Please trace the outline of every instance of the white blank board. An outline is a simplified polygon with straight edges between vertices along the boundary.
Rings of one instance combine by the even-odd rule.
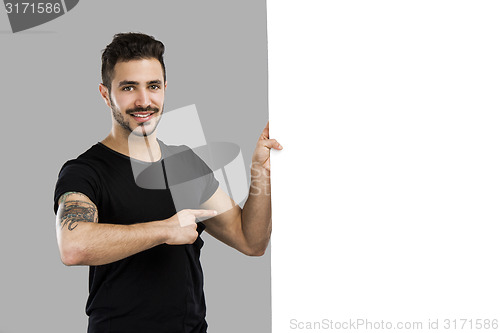
[[[363,329],[367,331],[447,331],[491,332],[499,330],[500,308],[499,232],[500,208],[500,1],[386,1],[268,0],[270,136],[279,140],[285,148],[272,154],[273,231],[272,240],[272,288],[273,332],[326,331],[335,329],[347,332]]]

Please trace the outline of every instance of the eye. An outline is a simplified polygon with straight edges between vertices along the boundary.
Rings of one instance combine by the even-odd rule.
[[[158,85],[151,85],[150,88],[154,90],[158,90],[162,88]]]
[[[122,88],[122,91],[130,91],[134,88],[131,86],[126,86]]]

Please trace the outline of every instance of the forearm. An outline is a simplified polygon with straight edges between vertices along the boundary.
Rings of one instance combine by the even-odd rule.
[[[270,149],[280,150],[284,148],[274,139],[269,139],[269,122],[258,140],[252,159],[251,174],[251,181],[249,195],[242,210],[220,189],[208,200],[201,207],[215,209],[222,213],[206,222],[208,232],[221,241],[247,255],[259,256],[264,254],[270,239],[272,225],[271,220],[271,195],[270,172]]]
[[[251,169],[251,184],[248,198],[242,210],[242,231],[249,248],[258,255],[262,255],[267,247],[271,233],[271,195],[270,172],[262,167],[254,163]]]
[[[83,222],[78,224],[78,228],[74,230],[60,230],[58,227],[58,232],[65,234],[58,236],[62,262],[67,265],[101,265],[117,261],[166,242],[166,229],[162,221],[151,222],[128,225],[123,225],[100,223]]]

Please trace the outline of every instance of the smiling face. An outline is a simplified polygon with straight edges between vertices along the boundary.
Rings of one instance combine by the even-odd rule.
[[[114,68],[114,73],[111,85],[111,91],[102,85],[100,87],[101,94],[112,111],[113,119],[113,127],[112,131],[122,137],[127,137],[132,133],[141,136],[148,136],[155,133],[156,128],[163,112],[164,98],[166,83],[163,79],[163,71],[160,62],[156,59],[152,58],[117,62]]]

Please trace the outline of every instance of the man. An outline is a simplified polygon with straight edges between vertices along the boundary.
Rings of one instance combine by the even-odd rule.
[[[250,193],[242,210],[222,191],[208,166],[186,146],[167,146],[156,138],[156,127],[163,111],[165,90],[167,85],[163,60],[164,45],[148,35],[135,33],[117,34],[102,53],[102,84],[98,87],[102,97],[112,112],[112,126],[109,135],[77,158],[66,163],[62,168],[56,185],[54,208],[57,212],[56,227],[61,259],[65,265],[89,265],[89,296],[86,309],[89,319],[88,332],[206,332],[203,278],[199,257],[203,242],[199,236],[203,229],[221,241],[247,255],[261,256],[266,248],[271,234],[270,169],[269,158],[271,149],[283,149],[277,141],[269,138],[268,126],[264,130],[257,143],[252,159]],[[183,172],[190,169],[186,183],[197,184],[186,189],[188,201],[179,204],[173,202],[172,182],[179,170]],[[133,162],[143,166],[144,172],[158,175],[167,187],[150,188],[139,185],[132,169]],[[166,167],[172,161],[175,168]],[[203,224],[195,222],[205,218]]]

